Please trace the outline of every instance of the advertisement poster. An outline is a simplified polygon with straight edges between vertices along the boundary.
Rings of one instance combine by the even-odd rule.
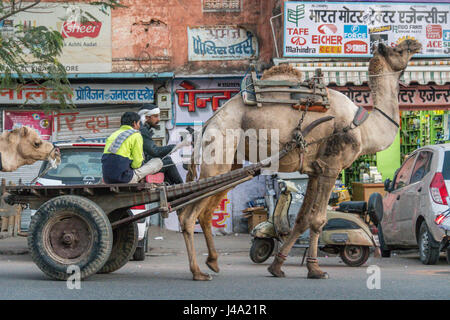
[[[3,111],[3,131],[8,130],[19,128],[23,126],[27,126],[35,129],[43,140],[50,140],[52,135],[52,116],[41,111]]]
[[[0,22],[0,35],[4,37],[13,36],[17,25],[22,24],[25,28],[32,27],[44,26],[50,29],[60,32],[64,40],[64,45],[61,56],[59,57],[60,61],[65,67],[68,73],[90,73],[111,72],[112,68],[111,33],[111,14],[110,9],[104,9],[100,6],[94,6],[86,4],[60,4],[52,2],[44,2],[26,11],[20,12]],[[82,12],[86,12],[83,16],[94,16],[96,20],[91,17],[89,21],[81,22]],[[30,64],[29,72],[34,72]]]
[[[70,84],[73,91],[72,102],[76,104],[92,104],[115,103],[154,103],[154,89],[153,84],[102,84],[82,83],[80,84]],[[16,89],[0,89],[0,104],[41,104],[45,102],[58,102],[52,94],[51,90],[41,87],[30,85],[26,85]]]
[[[450,7],[448,3],[395,3],[319,2],[285,2],[285,11],[284,40],[283,52],[285,57],[370,57],[373,47],[381,43],[394,47],[402,41],[408,39],[418,40],[423,46],[422,51],[414,57],[448,57],[450,53]]]
[[[253,33],[243,28],[232,26],[214,26],[210,27],[206,27],[188,28],[188,43],[189,61],[224,60],[236,60],[247,59],[258,56],[258,46],[257,39]]]
[[[234,78],[195,79],[175,79],[173,85],[174,95],[175,121],[177,126],[184,126],[188,125],[193,126],[195,122],[202,123],[208,120],[216,110],[223,106],[226,102],[240,91],[240,87],[241,77]]]

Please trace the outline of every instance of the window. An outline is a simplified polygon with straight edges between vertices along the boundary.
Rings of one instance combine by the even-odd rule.
[[[242,5],[242,0],[203,0],[203,11],[206,12],[214,12],[233,11],[241,11]]]
[[[444,180],[450,180],[450,151],[446,151],[445,153],[444,162],[442,170],[442,172]]]
[[[407,159],[402,166],[399,171],[396,177],[396,180],[394,186],[394,190],[401,188],[407,185],[408,184],[415,158],[416,158],[416,154]]]
[[[420,181],[429,171],[430,169],[432,154],[432,152],[426,151],[422,151],[417,158],[416,163],[412,172],[410,184]]]

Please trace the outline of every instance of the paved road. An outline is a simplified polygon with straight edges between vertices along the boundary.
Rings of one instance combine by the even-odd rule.
[[[34,264],[28,255],[0,255],[0,300],[7,299],[147,299],[178,300],[182,299],[197,300],[252,300],[343,299],[421,299],[441,300],[450,298],[450,268],[443,255],[437,265],[431,266],[422,265],[415,253],[396,255],[388,259],[370,258],[366,266],[358,268],[351,268],[343,264],[338,257],[320,257],[320,263],[331,276],[328,280],[306,280],[307,268],[299,266],[300,256],[289,256],[284,267],[287,277],[283,279],[271,277],[266,269],[272,259],[260,265],[250,262],[246,246],[250,246],[249,237],[239,238],[240,246],[227,244],[217,237],[216,241],[220,255],[221,272],[213,275],[213,280],[209,282],[193,282],[187,264],[187,255],[180,246],[181,234],[166,242],[153,240],[154,245],[145,262],[130,261],[126,266],[112,274],[94,276],[81,283],[81,289],[68,289],[66,282],[49,280]],[[367,273],[369,264],[379,266],[380,276],[380,289],[368,289],[367,285],[368,277],[372,275]],[[203,271],[209,271],[203,263],[206,257],[204,245],[199,245],[198,256]],[[373,287],[377,281],[370,281]]]

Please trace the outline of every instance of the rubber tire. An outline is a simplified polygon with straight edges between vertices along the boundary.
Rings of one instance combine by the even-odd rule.
[[[145,248],[143,247],[137,247],[134,253],[133,258],[134,261],[144,261],[145,259]]]
[[[381,224],[380,223],[377,227],[378,231],[378,236],[379,238],[381,255],[382,257],[387,258],[391,257],[391,250],[388,249],[385,243],[383,234],[381,226]]]
[[[275,245],[274,239],[270,238],[254,238],[250,249],[250,257],[253,262],[258,263],[262,263],[268,259],[271,255],[274,249]]]
[[[358,267],[362,265],[368,260],[370,253],[370,248],[367,246],[353,246],[343,245],[345,246],[341,246],[339,255],[345,264],[352,267]],[[346,250],[349,247],[359,247],[362,252],[361,256],[358,260],[353,260],[349,257],[347,257]]]
[[[433,238],[425,222],[422,222],[420,228],[418,241],[419,249],[419,253],[421,262],[426,265],[434,265],[438,262],[440,253],[439,249],[439,245]],[[422,245],[423,237],[428,237],[428,252],[422,252]]]
[[[67,273],[68,267],[75,264],[80,268],[80,279],[85,279],[99,271],[106,262],[111,252],[113,240],[113,234],[109,220],[103,210],[94,202],[86,198],[73,195],[64,195],[50,199],[42,205],[32,217],[27,238],[28,246],[32,259],[39,268],[48,276],[53,279],[60,280],[67,280],[71,275]],[[92,230],[92,245],[87,255],[75,263],[65,263],[55,260],[47,250],[44,245],[45,241],[43,231],[46,225],[51,219],[56,219],[59,215],[68,214],[82,218]]]
[[[446,251],[447,261],[448,264],[450,264],[450,247],[448,247]]]
[[[131,258],[136,249],[138,241],[138,228],[136,223],[129,223],[113,230],[113,244],[111,253],[106,263],[98,272],[102,274],[114,272],[124,266]],[[108,216],[111,223],[127,217],[134,216],[128,209],[124,211],[113,211]]]

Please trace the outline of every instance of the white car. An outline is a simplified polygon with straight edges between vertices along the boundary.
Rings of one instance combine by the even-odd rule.
[[[436,264],[439,258],[440,252],[446,250],[442,244],[445,237],[444,230],[436,224],[436,218],[449,208],[450,174],[450,144],[440,144],[421,147],[410,154],[395,174],[393,181],[385,181],[386,194],[383,199],[384,210],[378,229],[383,257],[389,257],[392,249],[404,249],[419,248],[420,260],[425,264]]]
[[[101,183],[102,179],[102,166],[101,159],[104,148],[104,144],[83,143],[66,143],[57,145],[61,153],[61,164],[55,169],[51,169],[42,177],[36,180],[36,184],[45,186],[56,185],[87,184],[94,184]],[[145,258],[145,254],[148,250],[148,230],[150,223],[150,217],[137,221],[138,231],[138,244],[132,259],[142,262]],[[130,208],[131,212],[135,215],[150,209],[150,205],[146,204]],[[47,161],[44,161],[39,172],[40,175],[47,167]]]

